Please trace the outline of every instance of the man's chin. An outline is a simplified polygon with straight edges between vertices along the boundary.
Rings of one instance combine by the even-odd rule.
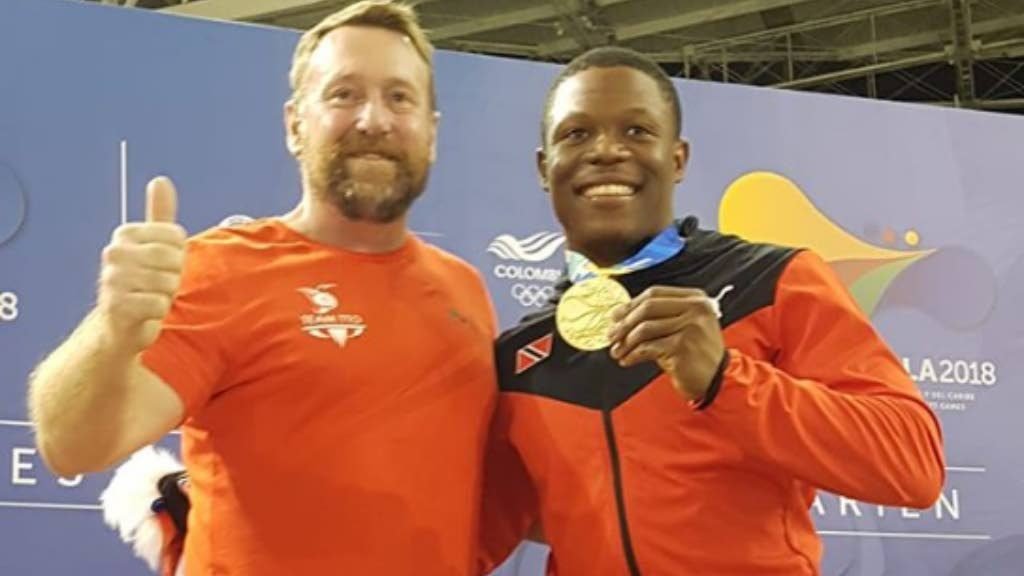
[[[632,253],[640,248],[654,234],[648,234],[640,229],[611,226],[589,226],[585,229],[578,229],[569,234],[569,244],[576,247],[585,255],[611,254],[625,252]]]
[[[377,186],[394,185],[399,178],[401,165],[395,160],[388,157],[372,155],[346,158],[344,162],[344,172],[351,181]]]
[[[574,235],[580,239],[582,244],[610,247],[621,245],[629,245],[635,242],[644,235],[632,227],[625,227],[618,223],[609,223],[606,225],[588,225],[586,230],[581,230]]]
[[[351,192],[333,198],[335,205],[346,218],[353,220],[385,224],[394,222],[405,216],[416,197],[397,196],[391,191],[383,191],[379,194],[367,194],[365,189],[356,194]]]

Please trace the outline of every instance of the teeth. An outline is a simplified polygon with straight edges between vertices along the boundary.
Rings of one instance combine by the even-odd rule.
[[[632,196],[634,192],[632,188],[628,186],[619,184],[603,184],[601,185],[593,186],[586,189],[582,194],[586,197],[621,197]]]

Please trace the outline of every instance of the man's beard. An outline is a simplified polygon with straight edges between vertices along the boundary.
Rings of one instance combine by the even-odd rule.
[[[406,213],[416,198],[422,194],[427,182],[428,164],[425,160],[415,163],[401,151],[360,138],[349,138],[344,141],[318,147],[304,161],[312,193],[319,198],[328,201],[339,209],[343,215],[352,220],[386,223],[394,222]]]

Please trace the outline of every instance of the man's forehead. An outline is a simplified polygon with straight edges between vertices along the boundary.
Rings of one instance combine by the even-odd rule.
[[[612,100],[621,102],[631,111],[643,111],[656,101],[663,104],[656,82],[645,74],[630,68],[619,68],[593,68],[582,71],[567,78],[557,87],[552,102],[552,111],[560,115],[570,114],[583,111],[601,111],[593,109],[605,106]],[[644,102],[644,106],[635,105],[641,98]]]
[[[378,56],[389,49],[396,49],[395,53],[412,57],[422,62],[422,58],[408,36],[399,32],[384,28],[374,26],[352,25],[345,25],[330,31],[320,41],[311,56],[311,60],[330,60],[340,54],[357,58],[370,58]]]
[[[411,65],[407,62],[402,62],[387,71],[411,79],[424,72],[429,76],[429,69],[407,35],[384,28],[369,26],[347,25],[332,30],[323,37],[310,57],[310,71],[317,71],[322,74],[334,75],[339,72],[339,59],[342,68],[354,68],[364,62],[376,65],[385,61],[396,52],[401,55],[403,60],[407,56],[418,63]],[[389,55],[388,48],[400,48]]]
[[[342,42],[356,38],[364,38],[371,41],[393,41],[407,46],[415,52],[415,48],[409,36],[399,31],[381,26],[364,24],[344,24],[333,29],[326,33],[321,40],[320,44],[327,42]]]

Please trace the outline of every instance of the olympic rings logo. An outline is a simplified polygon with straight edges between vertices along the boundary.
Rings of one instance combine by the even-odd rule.
[[[540,307],[546,303],[554,294],[554,289],[552,286],[517,283],[512,285],[511,290],[511,296],[523,306],[530,307]]]

